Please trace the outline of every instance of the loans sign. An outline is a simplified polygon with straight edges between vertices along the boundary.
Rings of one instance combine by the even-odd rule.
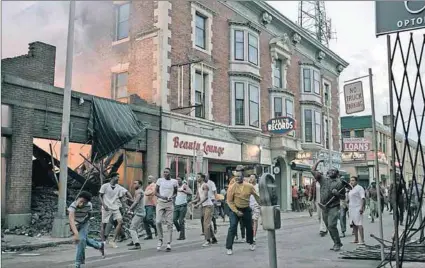
[[[362,83],[361,81],[357,81],[349,84],[344,85],[344,96],[345,102],[346,114],[351,114],[361,112],[365,110],[364,96],[363,91]]]
[[[269,120],[266,124],[266,131],[271,133],[278,134],[285,134],[289,132],[294,130],[296,127],[296,120],[290,117],[277,117],[279,118],[274,118]]]
[[[366,152],[370,151],[370,141],[364,138],[343,138],[343,152]]]
[[[376,21],[376,36],[392,33],[418,29],[425,28],[425,1],[375,1]]]

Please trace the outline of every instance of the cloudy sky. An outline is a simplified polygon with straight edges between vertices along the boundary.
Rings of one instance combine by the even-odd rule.
[[[374,75],[374,84],[377,119],[382,122],[382,116],[389,113],[389,97],[387,73],[386,36],[375,38],[375,9],[373,1],[326,1],[327,16],[332,19],[333,27],[337,34],[337,39],[330,42],[330,48],[351,64],[340,76],[340,87],[342,91],[344,81],[367,74],[369,67],[373,69]],[[57,39],[51,41],[48,35],[37,33],[37,23],[47,23],[40,18],[30,25],[24,21],[11,20],[17,12],[31,5],[32,2],[2,2],[2,58],[16,56],[27,52],[27,44],[35,39],[53,44],[58,47],[58,66],[64,64],[65,44]],[[298,1],[270,1],[269,3],[294,22],[298,20]],[[50,21],[51,29],[60,32],[63,36],[62,40],[66,42],[67,13],[65,9],[60,13],[56,13]],[[368,80],[363,80],[366,101],[366,110],[358,115],[370,114],[370,98]],[[422,45],[422,36],[425,31],[416,31],[414,35],[417,46]],[[397,63],[393,70],[398,75],[402,70],[402,63]],[[420,99],[416,98],[415,106],[423,110],[424,104]],[[341,94],[341,116],[345,115],[343,94]],[[422,80],[425,75],[425,64],[422,62]],[[60,77],[57,81],[64,81]],[[411,133],[412,138],[417,138]],[[408,39],[404,33],[404,39]],[[25,36],[21,33],[25,31]]]

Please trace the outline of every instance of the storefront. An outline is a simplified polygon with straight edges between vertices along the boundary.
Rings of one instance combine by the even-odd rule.
[[[231,170],[237,165],[241,163],[241,144],[209,139],[201,137],[171,132],[168,131],[166,140],[167,146],[167,159],[166,166],[170,168],[172,177],[179,177],[188,181],[193,180],[198,172],[208,174],[209,178],[216,183],[218,190],[223,188],[227,177],[231,174]]]

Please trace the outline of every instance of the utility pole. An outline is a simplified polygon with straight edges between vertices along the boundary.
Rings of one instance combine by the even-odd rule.
[[[380,182],[379,174],[378,151],[377,133],[376,126],[376,120],[375,107],[374,98],[373,79],[373,75],[372,70],[370,67],[368,70],[368,75],[367,75],[344,81],[344,83],[362,79],[368,77],[369,81],[371,103],[372,121],[372,129],[374,157],[375,179],[376,181],[378,194],[377,195],[378,210],[379,222],[379,237],[382,242],[383,240],[383,226],[381,209]],[[381,261],[385,260],[384,250],[384,246],[381,242],[380,245]]]
[[[67,187],[68,165],[69,134],[71,102],[71,95],[73,55],[74,32],[75,12],[75,7],[76,5],[75,0],[70,0],[69,16],[69,20],[67,42],[66,62],[65,79],[62,122],[61,147],[60,170],[59,186],[58,209],[53,225],[52,232],[52,236],[57,237],[69,237],[69,229],[66,215],[67,201]]]
[[[374,158],[375,174],[376,178],[375,178],[377,186],[377,197],[378,207],[379,225],[380,239],[383,239],[383,228],[381,204],[381,190],[379,173],[378,152],[378,146],[376,126],[376,120],[375,107],[374,98],[373,79],[373,75],[372,70],[373,69],[369,68],[369,82],[371,103],[372,117],[372,125],[374,149]],[[381,261],[385,261],[384,248],[383,243],[378,243],[380,244]]]

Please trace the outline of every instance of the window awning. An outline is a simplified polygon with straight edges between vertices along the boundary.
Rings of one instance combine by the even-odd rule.
[[[91,161],[98,160],[113,152],[132,140],[143,131],[144,127],[139,121],[129,105],[112,100],[94,97],[93,98],[88,128],[90,138],[92,143]]]

